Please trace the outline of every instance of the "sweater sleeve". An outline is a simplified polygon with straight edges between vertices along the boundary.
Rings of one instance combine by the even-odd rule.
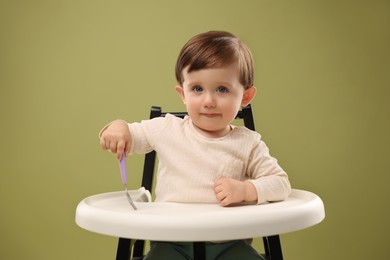
[[[276,159],[271,156],[268,148],[264,142],[260,138],[253,149],[249,160],[248,169],[249,181],[255,186],[257,191],[258,199],[257,203],[260,204],[267,202],[278,201],[284,200],[288,197],[291,192],[291,186],[286,173],[279,165]]]
[[[144,120],[140,122],[129,123],[128,125],[132,138],[132,146],[129,154],[145,154],[155,149],[155,144],[158,139],[160,134],[166,125],[166,120],[163,116],[158,118],[148,120]]]

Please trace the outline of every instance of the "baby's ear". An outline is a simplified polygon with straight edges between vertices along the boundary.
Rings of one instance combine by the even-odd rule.
[[[240,104],[244,107],[245,107],[250,104],[254,97],[255,97],[257,89],[253,86],[252,87],[245,89],[243,96],[242,103]]]
[[[181,98],[184,104],[186,103],[185,100],[184,90],[182,86],[178,85],[177,84],[175,88],[176,90],[176,91],[179,95]]]

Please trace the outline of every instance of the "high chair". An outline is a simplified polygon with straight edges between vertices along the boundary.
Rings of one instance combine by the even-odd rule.
[[[282,249],[279,234],[295,231],[315,225],[322,221],[325,216],[324,207],[320,198],[312,192],[298,190],[293,190],[290,196],[286,201],[259,205],[240,207],[245,210],[239,210],[235,207],[224,208],[218,205],[211,205],[176,203],[140,203],[146,207],[132,214],[123,210],[127,205],[123,194],[114,193],[102,194],[89,197],[80,202],[76,211],[76,223],[83,228],[95,232],[119,237],[116,260],[129,260],[133,251],[132,259],[141,260],[144,256],[145,240],[168,241],[183,241],[194,242],[194,260],[205,259],[205,241],[244,239],[253,237],[262,236],[265,251],[262,255],[268,260],[283,260]],[[153,179],[157,152],[153,151],[145,155],[142,181],[141,186],[152,193]],[[256,131],[251,107],[250,105],[240,110],[235,119],[242,119],[246,128]],[[151,107],[150,118],[165,116],[160,107]],[[244,224],[237,221],[243,215],[254,222]],[[182,118],[188,114],[184,112],[168,112]],[[213,221],[213,214],[219,222],[212,225],[205,223]],[[226,225],[219,220],[221,215],[226,217]],[[173,218],[167,215],[171,210]],[[205,217],[206,213],[208,209],[210,214]]]

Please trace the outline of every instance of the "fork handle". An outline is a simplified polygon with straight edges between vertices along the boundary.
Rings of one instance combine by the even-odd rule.
[[[127,178],[126,161],[126,156],[123,154],[121,159],[119,163],[120,165],[120,169],[122,181],[125,186],[127,183]]]

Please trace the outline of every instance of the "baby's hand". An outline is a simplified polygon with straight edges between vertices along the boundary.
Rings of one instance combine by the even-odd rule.
[[[102,131],[100,135],[100,144],[102,149],[115,153],[118,160],[122,158],[123,152],[127,156],[130,151],[131,145],[131,135],[128,126],[126,122],[122,120],[115,120],[104,129]]]
[[[253,184],[248,181],[242,181],[223,177],[219,179],[214,183],[214,191],[217,199],[222,206],[227,206],[245,201],[251,202],[255,202],[257,199],[257,193],[255,188]]]
[[[222,206],[226,206],[244,201],[245,197],[245,186],[244,182],[237,180],[229,178],[219,178],[214,184],[214,191],[217,199]]]

